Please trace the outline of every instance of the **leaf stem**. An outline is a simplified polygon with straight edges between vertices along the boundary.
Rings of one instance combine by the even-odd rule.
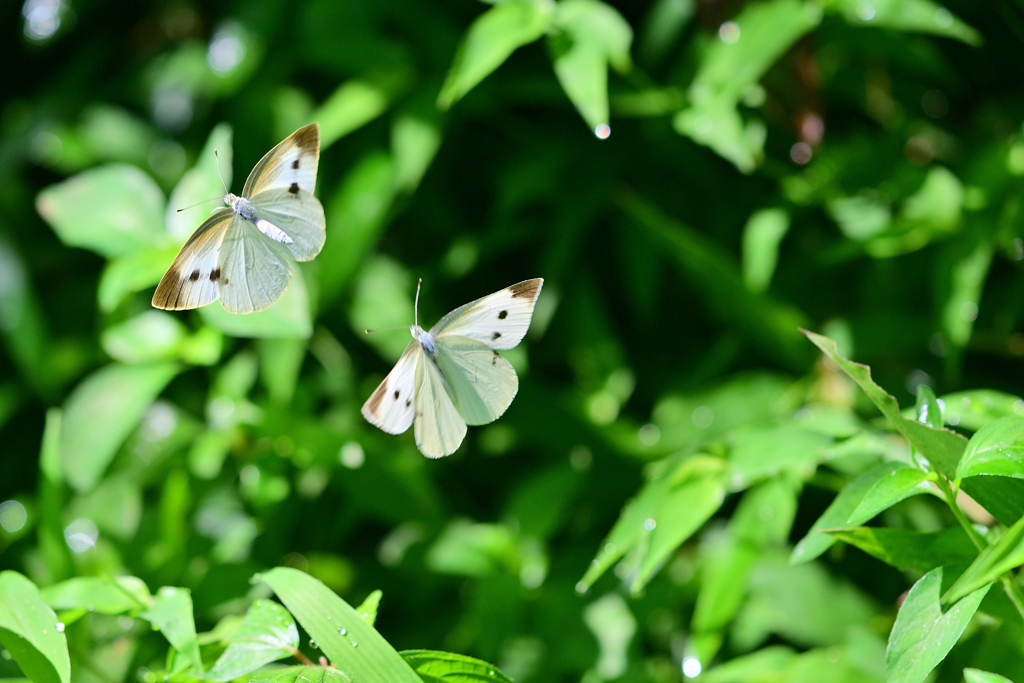
[[[304,665],[309,666],[315,666],[315,663],[305,656],[301,651],[296,648],[293,650],[292,655]]]

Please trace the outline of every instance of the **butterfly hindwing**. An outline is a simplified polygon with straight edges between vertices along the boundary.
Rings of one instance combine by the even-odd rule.
[[[405,432],[413,423],[416,410],[414,402],[415,382],[417,367],[423,360],[423,352],[421,346],[414,340],[408,346],[396,365],[364,404],[361,411],[366,420],[389,434],[399,434]]]
[[[272,149],[258,162],[249,175],[243,188],[242,197],[252,198],[261,192],[273,189],[293,190],[293,193],[304,192],[310,196],[314,191],[320,151],[320,136],[318,123],[312,123],[296,131]]]
[[[416,410],[414,434],[416,443],[421,453],[428,457],[436,458],[448,455],[456,451],[464,439],[467,429],[466,423],[455,408],[446,379],[434,361],[424,354],[423,361],[417,364],[415,376],[415,394],[414,403]]]
[[[219,258],[222,242],[232,223],[243,223],[242,219],[236,217],[231,210],[222,209],[202,224],[184,245],[158,285],[152,300],[153,307],[170,310],[191,309],[211,303],[219,298],[220,273]]]
[[[221,246],[219,263],[220,271],[220,300],[225,309],[233,313],[249,313],[265,309],[279,299],[289,284],[291,273],[287,260],[277,249],[274,242],[260,232],[248,221],[238,219],[230,222]]]
[[[454,394],[456,409],[468,425],[480,425],[490,423],[502,415],[511,403],[518,391],[518,378],[511,364],[502,356],[479,341],[467,337],[447,335],[436,340],[436,360]]]
[[[432,335],[439,339],[447,335],[467,337],[481,342],[491,349],[510,349],[518,345],[528,330],[537,298],[543,285],[543,279],[538,278],[521,282],[457,308],[442,318],[431,331]]]
[[[297,261],[306,261],[313,259],[323,247],[326,237],[326,225],[323,207],[317,198],[304,190],[294,193],[289,190],[276,188],[261,191],[254,195],[251,200],[259,219],[266,220],[289,237],[293,242],[284,246]]]

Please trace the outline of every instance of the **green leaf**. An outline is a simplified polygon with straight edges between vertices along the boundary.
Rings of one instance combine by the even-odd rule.
[[[511,679],[495,667],[481,660],[453,653],[428,650],[406,650],[399,653],[409,666],[417,673],[424,683],[480,683],[491,680],[495,683],[512,683]]]
[[[764,676],[783,671],[789,666],[797,655],[791,648],[780,645],[770,645],[750,654],[737,657],[718,665],[704,673],[701,678],[701,683],[742,683],[759,680]]]
[[[150,310],[103,331],[100,336],[100,342],[105,352],[113,358],[123,363],[136,364],[175,359],[187,335],[187,328],[175,317],[162,311]]]
[[[375,623],[382,594],[382,591],[378,589],[371,592],[356,609],[360,616],[372,627]]]
[[[1024,400],[1020,396],[993,390],[980,389],[943,395],[941,399],[944,404],[943,411],[947,422],[967,430],[976,431],[1000,417],[1024,415]]]
[[[364,330],[397,326],[408,327],[414,319],[414,299],[416,285],[408,271],[402,264],[385,256],[375,256],[364,263],[355,286],[349,310],[350,325],[354,333],[361,336],[386,359],[397,359],[410,341],[409,336],[396,330],[367,335]],[[421,320],[421,324],[430,325],[429,321]]]
[[[909,497],[935,491],[929,482],[927,473],[916,468],[905,467],[893,470],[889,475],[875,482],[873,486],[869,489],[860,503],[850,516],[846,524],[858,525],[871,519],[888,508]]]
[[[942,597],[945,603],[954,602],[973,592],[994,582],[1004,573],[1024,564],[1024,517],[1004,531],[998,540],[984,549]]]
[[[829,0],[823,4],[827,10],[841,12],[849,23],[860,26],[878,26],[902,31],[926,33],[954,38],[971,45],[979,46],[982,42],[981,35],[974,29],[960,20],[942,6],[928,0],[872,0],[867,6],[859,0]]]
[[[227,647],[214,665],[202,677],[207,680],[228,681],[245,675],[268,663],[290,656],[299,648],[299,635],[293,617],[278,604],[269,600],[256,600],[250,607],[235,631],[225,640]]]
[[[988,587],[971,593],[951,607],[944,614],[940,606],[940,595],[944,569],[940,567],[929,572],[913,585],[900,608],[890,635],[886,655],[887,682],[896,683],[922,683],[933,668],[943,660],[955,644],[971,619],[988,590]]]
[[[367,253],[385,227],[395,196],[399,170],[388,156],[379,152],[372,152],[358,161],[326,205],[327,238],[324,248],[317,261],[320,265],[321,298],[325,307],[336,298],[367,259]]]
[[[622,596],[614,592],[610,592],[591,603],[583,610],[583,621],[594,635],[598,643],[600,651],[595,668],[602,680],[612,680],[620,678],[625,672],[627,667],[629,646],[637,630],[637,622]]]
[[[391,148],[393,163],[394,187],[401,192],[412,192],[419,184],[434,158],[442,142],[442,134],[438,126],[427,120],[411,115],[402,115],[394,120],[391,130]]]
[[[36,206],[38,212],[50,225],[64,243],[70,246],[87,248],[109,258],[125,255],[146,247],[163,246],[166,242],[164,231],[164,196],[158,185],[147,175],[134,166],[122,164],[112,164],[83,172],[61,183],[44,189],[37,197]]]
[[[607,127],[609,122],[607,82],[609,63],[621,72],[631,67],[629,52],[633,36],[632,29],[617,10],[599,0],[562,0],[556,7],[553,25],[559,31],[549,39],[554,53],[553,66],[562,87],[585,121],[599,137],[605,138],[610,130],[598,130],[602,126]]]
[[[805,335],[858,384],[888,420],[891,426],[905,438],[915,448],[941,473],[953,479],[957,463],[960,459],[966,445],[966,438],[948,429],[934,429],[920,422],[902,417],[896,400],[872,380],[870,367],[852,362],[841,356],[834,341],[828,338],[802,329]]]
[[[788,231],[790,224],[789,214],[783,209],[771,208],[757,211],[752,214],[744,227],[742,246],[742,273],[744,282],[750,291],[760,293],[767,290],[777,263],[779,246]]]
[[[66,638],[54,612],[43,600],[37,587],[21,574],[13,571],[2,571],[0,575],[0,641],[20,667],[24,675],[36,683],[70,683],[70,663]]]
[[[243,315],[229,313],[220,305],[209,305],[200,309],[201,316],[206,323],[230,336],[249,338],[275,338],[308,339],[312,334],[312,318],[310,300],[306,286],[302,267],[293,261],[289,263],[291,270],[291,281],[280,299],[265,310]]]
[[[342,599],[317,580],[295,569],[279,567],[261,575],[260,579],[270,586],[330,661],[354,681],[385,681],[389,683],[420,683],[418,677],[385,639]]]
[[[102,614],[116,615],[145,609],[151,605],[152,599],[148,588],[142,580],[133,576],[120,576],[113,578],[87,577],[78,577],[45,587],[40,591],[43,599],[53,610],[68,610],[84,608]]]
[[[283,339],[261,339],[257,346],[260,363],[260,377],[272,401],[281,405],[288,405],[293,398],[302,364],[307,354],[308,344],[307,340]]]
[[[103,313],[109,313],[116,309],[129,295],[157,284],[178,253],[178,248],[172,245],[164,248],[143,248],[121,257],[110,260],[102,273],[98,287],[97,296],[100,309]]]
[[[706,542],[702,546],[700,591],[698,595],[692,619],[692,629],[699,634],[723,629],[733,618],[746,594],[748,577],[759,555],[759,548],[729,533],[717,542]]]
[[[922,532],[903,529],[864,527],[839,529],[828,529],[826,533],[840,540],[855,546],[867,553],[901,570],[910,569],[925,573],[939,566],[970,563],[977,557],[978,551],[962,528],[952,527],[939,532]]]
[[[690,106],[677,114],[674,123],[676,130],[697,142],[710,147],[747,174],[754,169],[762,154],[765,130],[762,124],[744,125],[736,109],[738,102],[753,89],[768,70],[800,37],[819,24],[822,12],[818,6],[798,0],[772,0],[768,2],[748,4],[734,20],[738,37],[734,40],[715,39],[705,53],[689,90]]]
[[[377,86],[358,80],[351,80],[340,85],[313,114],[311,119],[319,121],[321,130],[321,148],[326,149],[342,137],[380,116],[387,108],[390,99],[387,93]]]
[[[965,683],[1014,683],[1011,680],[1003,676],[993,673],[973,668],[965,668],[963,671]]]
[[[247,679],[249,683],[351,683],[351,679],[345,672],[333,667],[298,665],[290,667],[280,668],[254,674]]]
[[[86,518],[94,522],[99,531],[125,541],[130,540],[135,536],[142,518],[143,506],[142,486],[132,472],[120,471],[102,480],[94,489],[76,496],[66,508],[66,514],[72,519]]]
[[[203,672],[194,620],[192,599],[188,589],[165,586],[160,589],[154,598],[152,607],[140,613],[140,617],[151,622],[154,627],[161,631],[174,648],[192,667],[197,674]]]
[[[1012,416],[997,419],[977,431],[969,441],[956,470],[956,476],[961,478],[979,475],[996,475],[1021,479],[1024,478],[1024,417]]]
[[[882,234],[890,228],[892,221],[892,214],[888,205],[878,200],[875,196],[861,195],[847,197],[837,197],[828,202],[827,207],[829,214],[839,227],[841,232],[848,238],[855,241],[862,242]]]
[[[519,47],[539,39],[550,25],[554,15],[554,5],[536,0],[507,0],[486,11],[472,23],[461,41],[449,72],[438,97],[437,104],[442,109],[447,109],[498,67]]]
[[[828,449],[833,443],[832,437],[805,429],[796,422],[782,425],[759,428],[739,428],[728,437],[729,451],[729,481],[732,488],[740,488],[760,479],[773,476],[788,469],[811,468],[825,457]]]
[[[427,567],[434,572],[473,577],[482,577],[494,573],[504,565],[513,563],[516,553],[514,540],[507,527],[497,524],[476,523],[466,519],[454,519],[443,531],[429,549],[425,559]]]
[[[874,485],[901,469],[911,469],[908,465],[898,462],[884,462],[876,465],[856,478],[841,491],[813,525],[806,535],[795,545],[790,557],[790,563],[795,564],[807,562],[816,558],[835,543],[836,539],[820,531],[847,526],[847,521]]]
[[[994,248],[991,242],[984,240],[977,244],[970,252],[958,256],[950,266],[949,272],[943,276],[949,284],[949,292],[942,306],[941,317],[944,331],[948,340],[954,347],[963,348],[969,343],[985,282],[994,254]]]
[[[233,165],[232,128],[225,122],[216,126],[210,134],[193,167],[185,173],[170,194],[166,212],[166,228],[172,242],[180,247],[210,215],[210,209],[222,207],[226,184],[228,193],[232,190]],[[211,199],[216,201],[199,204]],[[171,264],[167,261],[165,268]]]
[[[61,457],[65,478],[72,487],[80,491],[90,490],[97,483],[119,447],[139,423],[151,403],[180,370],[178,365],[170,363],[132,366],[115,363],[100,369],[85,379],[71,394],[65,402],[61,438]]]

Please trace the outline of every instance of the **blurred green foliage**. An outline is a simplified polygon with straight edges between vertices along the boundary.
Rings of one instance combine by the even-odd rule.
[[[1024,601],[1015,568],[1024,563],[1024,268],[1024,102],[1016,63],[1024,34],[1024,3],[911,0],[651,0],[499,0],[490,4],[308,0],[216,3],[29,0],[4,6],[0,148],[0,438],[4,476],[0,496],[0,675],[56,683],[180,680],[466,681],[671,683],[700,674],[705,682],[892,681],[1024,681]],[[175,211],[223,193],[214,150],[231,188],[275,142],[314,119],[322,125],[318,194],[327,212],[327,244],[315,261],[300,265],[283,299],[259,314],[233,317],[217,305],[177,315],[150,308],[151,290],[210,205]],[[411,324],[416,278],[423,277],[423,321],[524,278],[546,278],[529,336],[508,356],[521,378],[520,395],[499,422],[472,430],[455,456],[428,462],[407,434],[393,438],[365,423],[358,409],[409,341],[402,330],[365,336],[364,328]]]

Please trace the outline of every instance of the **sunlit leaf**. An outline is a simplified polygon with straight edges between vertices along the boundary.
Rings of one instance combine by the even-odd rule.
[[[554,13],[554,5],[538,0],[506,0],[489,9],[474,21],[463,38],[447,77],[438,97],[438,106],[447,109],[498,67],[519,47],[539,39],[551,23]]]
[[[762,292],[767,289],[777,264],[779,245],[789,229],[790,221],[788,213],[782,209],[763,209],[752,214],[744,227],[742,251],[742,270],[744,283],[752,292]]]
[[[212,130],[193,167],[187,171],[170,194],[166,212],[166,228],[173,244],[180,247],[195,230],[209,217],[211,210],[222,208],[226,184],[228,193],[234,189],[239,193],[241,188],[232,188],[233,168],[232,130],[230,125],[221,122]],[[165,267],[171,265],[169,260]]]
[[[453,653],[429,650],[406,650],[399,653],[406,662],[417,673],[424,683],[482,683],[487,680],[497,683],[513,683],[510,679],[497,668],[481,660]]]
[[[248,679],[248,683],[351,683],[351,679],[345,672],[333,667],[299,665],[288,667],[273,669],[251,675]]]
[[[37,197],[36,208],[66,245],[87,248],[109,258],[126,255],[143,248],[163,246],[167,242],[164,233],[164,196],[158,185],[147,175],[134,166],[119,164],[112,164],[83,172],[64,182],[45,189]]]
[[[944,569],[940,567],[931,571],[916,582],[902,603],[890,635],[886,657],[887,680],[896,683],[920,683],[937,664],[942,661],[956,643],[987,592],[987,587],[970,594],[944,612],[940,606],[940,595]]]
[[[1003,676],[993,673],[973,668],[965,668],[963,671],[965,683],[1013,683],[1011,680]]]
[[[148,587],[141,579],[131,576],[121,576],[116,578],[78,577],[45,587],[41,592],[43,600],[54,610],[67,610],[83,608],[102,614],[121,614],[131,611],[137,611],[147,608],[152,600]]]
[[[0,642],[21,668],[24,674],[35,683],[69,683],[71,674],[67,643],[62,624],[59,628],[57,616],[43,600],[36,586],[21,574],[13,571],[2,571],[0,575]]]
[[[319,121],[321,130],[321,147],[326,150],[337,140],[381,115],[386,109],[389,103],[389,97],[380,87],[358,80],[352,80],[340,85],[312,115],[313,120]]]
[[[979,475],[998,475],[1016,478],[1024,478],[1024,417],[1010,416],[1000,418],[988,424],[975,433],[969,441],[956,470],[956,476],[961,478]]]
[[[397,118],[392,125],[391,134],[391,147],[394,170],[394,186],[404,192],[412,192],[417,186],[429,167],[441,145],[442,135],[437,126],[427,120],[411,115],[404,115]]]
[[[291,655],[299,648],[299,635],[293,617],[278,604],[269,600],[257,600],[250,607],[235,631],[226,639],[227,647],[215,663],[204,675],[204,679],[219,681],[228,681],[249,673],[264,665]]]
[[[1012,526],[1005,530],[996,542],[984,549],[942,597],[944,603],[955,602],[995,581],[1004,573],[1024,564],[1024,517]]]
[[[199,648],[193,615],[193,603],[190,593],[187,589],[164,586],[154,596],[152,606],[138,615],[151,622],[156,629],[160,630],[173,647],[192,666],[196,673],[200,673],[203,669],[200,657]]]
[[[830,529],[827,534],[859,548],[865,552],[901,570],[912,569],[921,572],[927,572],[943,565],[968,563],[976,559],[978,551],[961,527],[952,527],[940,532],[921,532],[904,529],[865,527]]]
[[[928,476],[926,472],[916,468],[897,468],[881,479],[875,482],[865,494],[859,505],[851,514],[847,524],[859,524],[869,520],[888,508],[909,497],[935,491],[928,482]]]
[[[144,248],[109,261],[100,278],[97,294],[100,310],[105,313],[109,313],[118,307],[129,295],[157,284],[174,259],[178,251],[176,246],[172,245],[164,248]]]
[[[928,0],[872,0],[868,3],[857,0],[828,0],[824,5],[828,10],[841,12],[849,23],[860,26],[877,26],[903,31],[928,33],[955,38],[971,45],[980,45],[982,41],[980,34],[974,29],[963,22],[942,6]]]

